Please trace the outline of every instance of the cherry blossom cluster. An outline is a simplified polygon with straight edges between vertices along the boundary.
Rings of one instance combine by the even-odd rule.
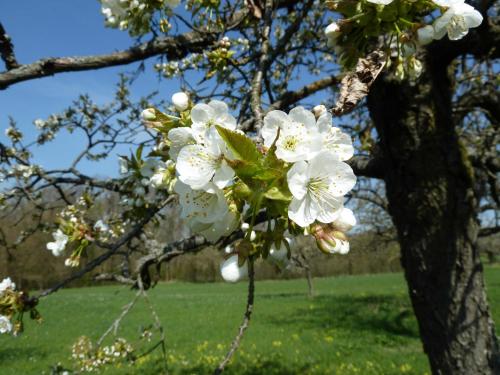
[[[91,340],[87,336],[82,336],[72,345],[72,357],[76,362],[81,372],[98,372],[106,365],[116,363],[120,361],[131,359],[134,349],[124,338],[116,338],[112,345],[95,348]]]
[[[150,31],[151,24],[151,20],[155,11],[168,11],[179,5],[180,0],[100,0],[101,4],[101,12],[105,17],[107,26],[124,30],[128,29],[132,35],[138,35],[146,33]],[[170,25],[166,19],[162,19],[160,25],[164,32],[170,28]]]
[[[28,294],[24,292],[16,290],[16,284],[8,277],[0,281],[0,334],[6,334],[11,333],[16,335],[23,331],[23,317],[24,313],[28,312],[31,319],[41,321],[41,316],[35,308],[38,302],[36,298],[30,298]]]
[[[53,241],[47,243],[46,247],[53,255],[57,257],[62,255],[70,243],[75,245],[70,255],[65,261],[65,265],[71,267],[75,267],[79,266],[81,257],[84,252],[91,243],[95,241],[108,242],[116,238],[124,232],[123,223],[118,220],[111,220],[107,223],[103,220],[92,221],[86,217],[86,213],[93,203],[89,195],[83,194],[73,205],[69,205],[59,213],[56,220],[58,225],[56,230],[52,233]]]
[[[176,93],[172,99],[177,115],[168,115],[154,108],[144,109],[143,116],[147,126],[159,132],[164,151],[162,163],[171,163],[176,175],[168,174],[168,178],[178,196],[182,211],[181,216],[193,232],[204,236],[213,243],[227,237],[240,228],[245,232],[244,239],[229,247],[221,271],[226,280],[235,281],[243,275],[247,258],[261,256],[286,267],[291,251],[294,236],[305,233],[314,236],[320,249],[327,253],[346,253],[349,249],[345,233],[356,223],[352,212],[344,206],[344,196],[355,186],[356,178],[351,168],[345,161],[351,158],[354,151],[350,137],[332,125],[332,116],[322,105],[311,111],[299,106],[287,113],[277,110],[269,111],[263,119],[263,127],[257,139],[252,139],[239,130],[236,120],[225,103],[217,100],[193,105],[185,93]],[[257,220],[258,215],[265,217]]]
[[[406,73],[413,77],[418,77],[422,69],[421,64],[415,57],[417,46],[429,44],[434,40],[442,39],[446,34],[450,40],[459,40],[466,36],[471,28],[478,27],[482,22],[483,18],[480,12],[463,0],[417,0],[413,1],[393,0],[367,0],[356,2],[345,0],[333,0],[326,3],[333,10],[343,15],[344,18],[331,23],[325,30],[329,46],[334,48],[342,63],[348,67],[353,65],[359,57],[366,53],[373,44],[373,40],[382,36],[386,38],[385,46],[391,52],[387,55],[394,57],[396,73],[402,79]]]

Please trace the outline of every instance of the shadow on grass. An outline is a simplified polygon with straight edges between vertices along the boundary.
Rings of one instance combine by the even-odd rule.
[[[285,316],[270,316],[266,318],[271,324],[292,327],[299,327],[307,329],[340,329],[354,333],[379,333],[415,338],[419,337],[416,321],[409,302],[407,298],[390,295],[364,296],[332,295],[320,296],[310,300],[309,308],[300,308]]]
[[[32,358],[41,359],[47,357],[47,351],[42,350],[38,347],[29,346],[25,347],[21,347],[15,346],[17,347],[0,347],[0,364],[4,365],[10,362],[14,361],[18,361],[22,358]]]

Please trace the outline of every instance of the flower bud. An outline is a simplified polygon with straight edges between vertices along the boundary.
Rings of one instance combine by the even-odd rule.
[[[312,111],[316,118],[317,119],[324,114],[327,113],[327,108],[323,105],[318,105],[313,108],[313,111]]]
[[[180,112],[185,111],[189,106],[189,98],[187,94],[183,92],[178,92],[172,95],[172,102],[177,110]]]
[[[316,243],[319,249],[326,254],[336,254],[334,253],[344,254],[348,253],[350,249],[348,240],[344,233],[335,229],[332,225],[328,224],[322,224],[318,223],[311,226],[311,231],[316,240]]]
[[[329,38],[336,37],[338,32],[340,32],[340,28],[338,24],[335,22],[333,22],[327,26],[325,30],[325,34],[327,38]]]
[[[230,282],[236,282],[248,275],[248,266],[247,261],[241,268],[238,264],[238,255],[233,255],[223,262],[220,267],[221,275],[224,280]]]
[[[146,121],[152,121],[156,120],[156,113],[154,108],[148,108],[144,110],[143,110],[141,114],[141,117]]]

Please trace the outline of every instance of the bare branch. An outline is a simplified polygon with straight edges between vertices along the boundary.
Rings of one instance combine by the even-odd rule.
[[[21,65],[15,69],[0,73],[0,91],[14,84],[28,80],[49,76],[63,72],[81,71],[98,69],[120,65],[123,65],[142,60],[159,55],[164,55],[170,60],[178,60],[193,52],[199,52],[204,50],[213,45],[216,39],[216,34],[207,32],[203,33],[193,32],[189,32],[177,36],[157,38],[126,50],[103,55],[96,55],[76,57],[71,57],[49,58],[39,60],[31,64]]]
[[[301,100],[313,94],[318,91],[328,88],[339,83],[338,77],[334,76],[330,76],[313,82],[309,84],[304,86],[296,91],[289,91],[285,93],[275,102],[270,106],[269,110],[286,108],[291,105],[296,103]]]
[[[491,227],[481,228],[479,232],[479,236],[482,237],[486,237],[500,232],[500,226],[496,226],[498,227]]]
[[[264,26],[261,35],[261,39],[262,47],[261,47],[259,63],[258,67],[252,81],[250,104],[255,120],[255,129],[258,134],[262,124],[263,114],[261,102],[262,84],[264,72],[266,69],[268,63],[269,41],[272,19],[272,0],[266,0],[264,18]]]

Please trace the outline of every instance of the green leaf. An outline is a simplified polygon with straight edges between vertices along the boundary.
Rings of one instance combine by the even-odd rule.
[[[216,124],[216,128],[219,134],[223,139],[228,147],[232,152],[235,158],[238,160],[244,161],[252,163],[256,163],[262,158],[262,154],[258,150],[254,142],[250,138],[245,135],[222,127]]]
[[[292,197],[290,192],[286,186],[282,186],[281,189],[277,186],[275,186],[267,190],[264,194],[265,198],[272,200],[287,201],[291,201]]]

